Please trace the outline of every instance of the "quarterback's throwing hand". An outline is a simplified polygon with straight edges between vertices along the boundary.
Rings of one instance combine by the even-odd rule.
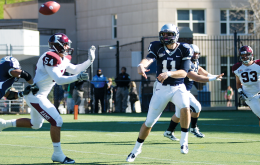
[[[79,81],[88,80],[89,78],[89,76],[87,72],[86,74],[83,70],[82,72],[78,74],[77,78]]]
[[[93,62],[95,58],[95,50],[96,50],[95,46],[92,45],[89,49],[88,52],[88,59],[92,61]]]
[[[138,74],[139,74],[146,78],[147,80],[147,76],[145,72],[149,72],[150,70],[151,69],[146,69],[143,65],[139,65],[137,68],[138,70]]]

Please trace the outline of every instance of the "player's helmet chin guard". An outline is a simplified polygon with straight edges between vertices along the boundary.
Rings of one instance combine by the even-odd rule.
[[[253,49],[249,46],[243,46],[239,49],[239,53],[240,59],[242,62],[242,63],[247,64],[251,61],[253,61]],[[245,55],[247,56],[244,56]]]
[[[200,56],[200,51],[198,46],[193,44],[190,44],[190,46],[193,50],[193,56],[191,57],[191,61],[198,61],[198,60]]]
[[[61,33],[55,33],[55,34],[51,36],[48,42],[49,46],[49,48],[54,50],[58,53],[61,53],[65,55],[72,55],[72,54],[74,50],[75,49],[71,48],[71,43],[72,43],[71,41],[65,34]],[[69,48],[67,49],[64,48],[65,45],[69,45]]]
[[[179,32],[178,27],[173,24],[165,24],[161,29],[161,31],[159,33],[159,38],[161,43],[165,45],[172,44],[172,43],[176,43],[178,41],[179,37]]]

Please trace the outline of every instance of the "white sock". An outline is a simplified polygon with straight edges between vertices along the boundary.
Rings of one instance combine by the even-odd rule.
[[[182,132],[181,130],[181,138],[180,143],[181,147],[183,145],[188,145],[188,132]]]
[[[5,128],[14,127],[16,127],[16,119],[11,119],[13,120],[6,120],[6,124]]]
[[[141,151],[141,146],[142,148],[143,143],[139,143],[137,140],[134,148],[133,151],[133,152],[140,151]]]
[[[60,142],[56,143],[58,142],[53,142],[53,144],[54,152],[59,153],[57,152],[62,153],[61,146]]]

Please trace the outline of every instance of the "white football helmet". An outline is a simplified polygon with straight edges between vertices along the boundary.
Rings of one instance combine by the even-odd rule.
[[[193,50],[193,53],[194,51],[192,58],[191,56],[191,61],[197,61],[199,59],[200,55],[200,51],[198,46],[194,44],[190,44],[190,46]]]
[[[159,36],[160,42],[165,45],[166,45],[170,44],[175,43],[178,41],[179,37],[179,32],[178,27],[173,24],[165,24],[161,29],[160,33],[159,31]]]

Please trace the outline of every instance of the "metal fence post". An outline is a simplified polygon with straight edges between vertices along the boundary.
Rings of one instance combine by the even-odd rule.
[[[234,37],[234,64],[238,63],[237,62],[237,33],[235,30]],[[235,93],[235,105],[237,111],[238,109],[238,93],[236,88]]]
[[[117,41],[116,50],[117,48],[116,53],[116,74],[118,78],[119,72],[119,41]]]

